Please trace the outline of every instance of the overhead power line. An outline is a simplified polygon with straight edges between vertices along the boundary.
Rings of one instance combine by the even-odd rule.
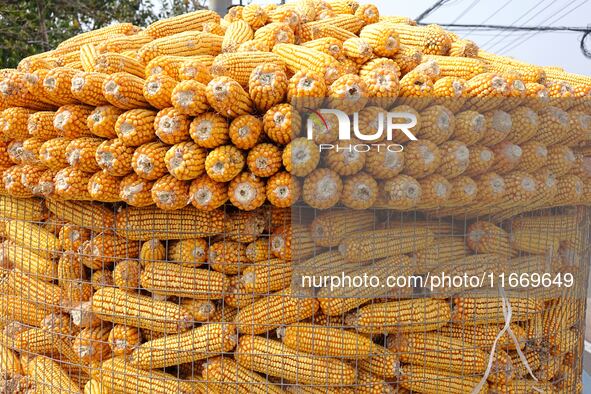
[[[441,7],[446,3],[450,1],[451,0],[438,0],[437,2],[427,9],[422,13],[415,19],[418,24],[423,19]]]
[[[546,9],[545,4],[547,0],[543,0],[536,3],[524,13],[516,19],[511,22],[510,25],[514,26],[522,20],[521,26],[526,25],[538,15],[542,11],[538,11],[535,15],[524,21],[523,20],[529,15],[541,6],[542,10]],[[496,35],[481,45],[484,47],[493,49],[492,48],[500,42],[502,42],[508,38],[508,33],[502,32],[504,31],[499,31]],[[550,0],[551,3],[554,0]]]
[[[580,27],[558,26],[513,26],[489,24],[480,25],[470,24],[441,24],[435,23],[443,27],[453,28],[455,30],[468,30],[472,29],[479,30],[495,30],[518,31],[564,31],[583,32],[587,32],[591,31],[591,27]]]
[[[548,17],[540,22],[539,21],[539,25],[552,25],[556,23],[572,13],[581,7],[586,4],[587,0],[583,0],[580,4],[575,4],[577,0],[573,0],[564,7],[562,13],[559,12],[558,15],[553,14]],[[528,35],[519,41],[519,39],[515,40],[511,43],[506,43],[503,47],[499,49],[499,52],[506,53],[516,48],[535,36],[540,32],[535,32]],[[574,8],[568,8],[574,5]]]

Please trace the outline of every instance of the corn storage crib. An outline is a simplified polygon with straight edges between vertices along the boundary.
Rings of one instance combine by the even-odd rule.
[[[558,67],[541,67],[480,50],[475,43],[435,25],[419,26],[409,18],[381,15],[375,6],[347,0],[301,1],[282,5],[233,7],[223,19],[207,9],[158,21],[143,29],[124,22],[68,39],[50,51],[23,59],[16,69],[0,69],[1,267],[0,294],[0,365],[5,393],[516,393],[581,393],[584,321],[588,279],[589,210],[591,202],[591,77],[569,73]]]

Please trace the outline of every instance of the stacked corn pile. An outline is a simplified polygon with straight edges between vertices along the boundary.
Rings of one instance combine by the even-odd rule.
[[[156,22],[143,30],[125,22],[73,37],[51,51],[23,59],[16,69],[0,70],[0,144],[2,237],[2,370],[8,383],[26,392],[274,392],[369,392],[470,393],[481,385],[480,392],[517,393],[542,391],[571,393],[580,391],[582,284],[567,297],[558,291],[509,298],[512,306],[511,332],[495,342],[505,323],[500,298],[445,292],[416,300],[409,294],[333,297],[322,290],[307,298],[290,288],[295,257],[314,267],[380,262],[410,274],[469,270],[578,272],[584,278],[586,216],[556,207],[591,204],[591,77],[572,74],[556,67],[539,67],[481,51],[474,43],[434,25],[420,26],[404,17],[381,16],[375,6],[340,0],[234,7],[224,19],[210,11],[200,11]],[[309,140],[300,130],[308,118],[304,110],[326,106],[359,113],[360,127],[369,136],[386,110],[415,114],[419,123],[412,130],[419,140],[402,142],[403,152],[319,151],[319,144],[340,144],[335,120],[328,117]],[[377,212],[329,213],[307,226],[291,223],[291,207],[300,200],[317,210],[335,207],[412,212],[388,221]],[[490,217],[465,223],[467,230],[446,217]],[[494,368],[486,373],[491,351]],[[536,215],[515,216],[536,209]]]
[[[518,217],[501,225],[477,220],[465,230],[456,223],[402,214],[383,215],[378,211],[327,211],[315,217],[309,226],[292,223],[290,210],[267,207],[253,212],[205,212],[190,208],[168,212],[152,207],[126,207],[115,213],[103,205],[57,200],[20,199],[2,195],[0,205],[5,219],[2,248],[2,287],[0,293],[2,371],[8,383],[40,392],[159,393],[291,392],[296,393],[480,393],[581,392],[580,380],[585,286],[580,283],[566,290],[554,278],[567,272],[582,281],[585,273],[584,242],[586,219],[580,210],[546,211]],[[390,289],[380,293],[371,288],[331,292],[327,285],[312,293],[291,285],[295,273],[312,275],[341,271],[350,276],[373,275],[385,281],[388,276],[436,274],[467,275],[551,272],[551,284],[540,291],[528,287],[508,295],[513,317],[503,315],[503,303],[496,291],[479,293],[465,289],[440,289],[425,297],[412,297],[413,288]]]
[[[591,78],[552,68],[539,67],[479,51],[475,44],[433,25],[420,27],[403,18],[382,17],[374,6],[340,1],[326,2],[307,1],[276,7],[247,6],[222,19],[210,11],[200,11],[156,22],[143,31],[129,24],[118,24],[70,38],[54,50],[23,59],[16,70],[2,70],[0,88],[0,148],[4,192],[17,197],[48,196],[69,200],[123,201],[133,206],[155,205],[162,209],[179,209],[191,204],[202,210],[216,209],[227,201],[242,210],[253,210],[268,202],[279,207],[288,207],[299,199],[316,208],[328,208],[338,203],[353,208],[384,207],[401,210],[437,210],[440,216],[462,212],[471,216],[494,213],[506,217],[523,210],[591,202],[591,171],[587,145],[591,139]],[[320,151],[318,145],[340,143],[334,118],[314,130],[312,141],[299,133],[307,118],[302,107],[314,108],[323,106],[359,113],[360,128],[367,136],[375,133],[379,118],[386,110],[415,113],[419,124],[412,129],[419,141],[395,141],[406,145],[404,152]],[[385,133],[375,143],[385,143]]]

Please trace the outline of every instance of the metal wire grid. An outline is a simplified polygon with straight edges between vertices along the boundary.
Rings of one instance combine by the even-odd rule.
[[[92,377],[108,379],[122,378],[124,392],[138,392],[146,388],[155,393],[163,387],[176,387],[182,392],[178,382],[209,385],[210,391],[241,392],[256,390],[271,392],[279,388],[294,392],[303,392],[306,388],[329,392],[348,389],[359,392],[374,390],[406,392],[404,387],[422,381],[448,388],[449,392],[461,392],[482,377],[482,372],[475,372],[470,361],[459,363],[440,350],[420,351],[419,357],[406,355],[418,367],[433,370],[430,358],[437,357],[441,361],[436,375],[404,375],[410,364],[405,363],[391,375],[359,378],[340,387],[307,381],[310,371],[303,367],[290,379],[259,373],[260,381],[217,381],[203,378],[203,369],[220,356],[232,359],[233,349],[226,351],[202,349],[198,360],[180,364],[154,367],[169,375],[135,373],[131,362],[136,344],[124,350],[132,352],[121,359],[130,367],[122,372],[113,371],[101,372],[101,363],[112,357],[113,348],[117,346],[108,335],[114,326],[132,329],[140,321],[129,316],[107,315],[98,320],[92,318],[92,294],[102,287],[118,288],[109,278],[113,268],[124,262],[140,262],[138,241],[125,241],[111,254],[101,254],[99,268],[91,270],[83,264],[80,276],[61,279],[34,274],[35,267],[30,259],[15,266],[15,250],[28,250],[45,257],[55,265],[67,254],[64,250],[43,249],[38,241],[39,234],[30,230],[38,226],[55,236],[63,229],[64,222],[50,214],[43,220],[4,219],[4,223],[25,224],[30,232],[20,239],[10,239],[10,233],[4,233],[1,295],[4,321],[2,335],[4,346],[18,352],[25,368],[40,355],[56,362],[71,380],[82,387]],[[580,376],[587,276],[586,261],[588,249],[584,242],[579,242],[579,250],[569,250],[575,234],[579,240],[588,240],[588,214],[585,209],[563,208],[520,214],[520,218],[545,217],[551,215],[576,215],[579,219],[577,227],[562,243],[560,270],[576,273],[576,286],[559,293],[570,306],[567,326],[558,326],[551,339],[544,332],[518,338],[523,342],[523,353],[529,357],[535,352],[545,360],[562,360],[561,366],[550,381],[553,387],[575,392]],[[364,300],[350,310],[330,317],[322,312],[322,308],[300,320],[339,330],[359,333],[379,346],[391,346],[407,334],[408,328],[395,322],[382,333],[362,333],[350,318],[368,305],[401,301],[401,294],[394,292]],[[291,227],[297,223],[306,225],[324,213],[299,207],[272,217],[271,208],[267,207],[252,215],[260,215],[265,225],[253,234],[222,234],[205,237],[207,248],[222,242],[223,250],[237,247],[230,239],[261,239],[269,256],[274,256],[273,241],[281,224]],[[193,322],[184,328],[203,327],[215,321],[230,325],[232,318],[251,303],[264,299],[276,291],[260,291],[246,294],[244,304],[234,308],[227,304],[227,293],[210,300],[203,296],[203,305],[210,305],[210,321]],[[400,228],[428,220],[424,214],[416,212],[399,213],[385,210],[375,210],[371,229]],[[542,310],[522,312],[511,324],[523,330],[550,310],[557,295],[553,292],[546,301],[547,292],[526,288],[520,290],[523,297],[545,302]],[[330,381],[329,370],[322,366],[323,360],[342,361],[342,367],[362,371],[368,359],[379,360],[379,355],[371,354],[358,357],[316,354],[311,356],[318,363],[312,370],[324,381]],[[287,326],[298,326],[288,315],[266,316],[265,311],[256,336],[280,342]],[[473,222],[487,220],[491,217],[467,219],[455,216],[446,218],[428,219],[452,229],[451,233],[438,235],[464,241]],[[454,322],[456,328],[464,332],[458,339],[462,344],[461,352],[481,351],[488,355],[491,348],[465,339],[472,329],[480,327],[478,316]],[[412,294],[405,293],[404,298],[440,299],[454,310],[453,298],[473,294],[469,290],[433,292],[423,289],[413,289]],[[22,388],[30,381],[47,390],[66,390],[54,381],[43,381],[44,373],[38,372],[33,379],[22,378],[6,369],[7,382],[19,381]],[[155,303],[165,301],[175,306],[186,304],[186,298],[152,294],[139,285],[121,290],[133,295],[151,296]],[[144,342],[160,337],[174,340],[176,333],[160,333],[141,328],[138,332]],[[89,240],[101,233],[117,231],[116,227],[97,222],[89,229]],[[505,320],[500,303],[498,310],[485,318],[500,328]],[[555,345],[562,334],[570,334],[575,340],[565,349]],[[435,322],[440,327],[429,332],[443,333],[443,326],[449,326],[449,318],[444,312]],[[506,343],[499,348],[514,360],[518,359],[514,344]],[[293,255],[295,273],[299,242],[293,237],[290,250],[282,250]],[[240,257],[232,263],[239,272],[251,264]],[[183,262],[214,273],[209,262]],[[418,319],[411,331],[426,334],[429,329]],[[332,249],[315,247],[305,256],[305,260]],[[246,337],[255,324],[242,322],[241,337]],[[89,203],[96,206],[108,207],[115,216],[124,214],[120,207]],[[509,374],[518,370],[526,378],[522,365],[512,364],[505,372]],[[68,255],[82,259],[93,257],[80,251],[70,251]],[[184,354],[182,350],[166,348],[168,356]],[[37,308],[38,316],[23,316],[32,306]],[[168,252],[176,240],[162,240],[164,247]],[[481,295],[485,297],[498,297],[498,288]],[[511,234],[510,220],[498,224]],[[532,263],[527,272],[535,272],[543,268]],[[225,206],[225,214],[230,218],[237,213]],[[32,342],[37,334],[46,341]],[[344,293],[347,299],[357,297],[354,293]],[[556,234],[551,227],[539,231]],[[195,231],[190,237],[200,238],[202,233]],[[464,387],[451,387],[458,379]],[[53,291],[60,294],[61,298],[50,298]],[[413,312],[418,316],[426,312],[419,309]],[[503,371],[493,370],[494,374],[502,376]],[[14,285],[20,278],[25,285]],[[513,258],[529,255],[521,252]],[[289,354],[277,354],[282,360]],[[102,281],[92,279],[102,274]],[[5,216],[18,218],[19,213]],[[293,361],[302,356],[291,356]],[[67,297],[77,298],[75,303]],[[61,348],[65,342],[68,350]]]

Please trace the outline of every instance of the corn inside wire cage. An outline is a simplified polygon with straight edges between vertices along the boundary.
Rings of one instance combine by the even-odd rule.
[[[418,211],[398,212],[382,209],[351,211],[345,208],[320,211],[301,206],[285,210],[269,206],[253,212],[242,212],[230,207],[209,213],[186,208],[177,211],[104,205],[100,203],[0,197],[4,228],[1,306],[2,318],[2,366],[7,388],[45,392],[168,392],[407,392],[428,393],[440,390],[451,393],[490,392],[506,393],[549,392],[573,393],[579,391],[587,276],[589,216],[586,208],[556,208],[520,214],[508,219],[454,217],[437,218]],[[427,277],[476,277],[487,276],[477,287],[473,282],[435,283]],[[351,278],[351,283],[335,283],[335,278]],[[497,283],[504,277],[506,291]]]
[[[280,5],[233,7],[224,18],[207,9],[157,21],[143,29],[123,22],[70,38],[52,50],[24,58],[15,69],[0,69],[0,393],[157,394],[281,394],[485,394],[582,393],[582,358],[589,264],[591,185],[591,77],[570,73],[559,67],[541,67],[483,51],[474,43],[436,25],[421,26],[407,17],[381,15],[376,6],[349,0],[301,0]]]

